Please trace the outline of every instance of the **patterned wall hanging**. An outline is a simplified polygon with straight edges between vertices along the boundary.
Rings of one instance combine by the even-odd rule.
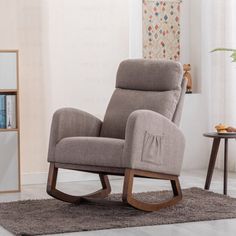
[[[180,58],[180,6],[181,0],[168,0],[164,1],[156,0],[143,0],[143,57],[147,59],[168,59],[178,61]]]

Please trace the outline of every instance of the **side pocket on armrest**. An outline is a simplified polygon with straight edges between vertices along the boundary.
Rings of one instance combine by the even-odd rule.
[[[150,132],[145,131],[143,144],[141,161],[144,162],[152,163],[157,165],[161,165],[163,164],[162,149],[163,135],[155,135],[148,133]]]

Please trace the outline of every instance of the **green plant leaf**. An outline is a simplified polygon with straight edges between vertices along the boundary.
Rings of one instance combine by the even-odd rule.
[[[234,52],[233,53],[231,56],[233,60],[232,62],[236,62],[236,51]]]
[[[222,51],[227,52],[233,52],[230,57],[233,59],[232,62],[236,62],[236,49],[222,48],[217,48],[211,51],[212,52]]]

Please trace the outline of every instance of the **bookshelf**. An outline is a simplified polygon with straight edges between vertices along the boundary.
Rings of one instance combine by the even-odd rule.
[[[19,112],[19,55],[18,50],[0,50],[0,193],[19,192],[20,190],[20,135]]]

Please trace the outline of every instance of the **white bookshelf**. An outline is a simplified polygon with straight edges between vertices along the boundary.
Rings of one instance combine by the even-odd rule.
[[[17,50],[0,50],[0,95],[16,95],[16,112],[15,110],[16,127],[12,128],[0,128],[0,193],[15,192],[20,191],[20,138],[19,113],[19,91],[18,52]]]

